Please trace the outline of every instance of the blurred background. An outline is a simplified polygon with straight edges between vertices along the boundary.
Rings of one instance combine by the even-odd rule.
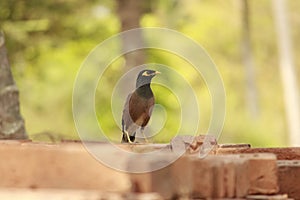
[[[282,1],[262,0],[230,0],[226,1],[218,0],[211,1],[205,0],[154,0],[150,1],[128,0],[91,0],[87,1],[71,0],[1,0],[0,5],[0,29],[4,31],[10,62],[15,80],[20,90],[21,111],[26,122],[26,126],[29,137],[38,140],[47,140],[74,139],[78,139],[72,115],[72,90],[76,75],[82,63],[90,51],[107,38],[122,31],[139,27],[162,27],[176,30],[188,36],[202,45],[215,63],[222,77],[226,91],[226,118],[219,142],[234,143],[241,142],[263,147],[295,145],[300,137],[299,98],[298,94],[300,69],[300,2],[291,0]],[[201,103],[208,106],[201,110],[201,121],[198,133],[205,133],[209,124],[211,110],[210,105],[209,93],[203,84],[199,84],[192,68],[183,60],[169,53],[148,50],[134,52],[116,60],[106,72],[108,78],[99,81],[107,86],[96,94],[96,102],[97,114],[102,128],[112,140],[118,141],[121,136],[119,128],[112,117],[110,98],[114,85],[125,72],[134,66],[149,62],[154,62],[172,66],[179,66],[178,71],[185,75],[197,93]],[[168,92],[153,86],[158,102],[166,107],[169,116],[178,111],[178,106],[172,96],[164,97]],[[178,126],[178,119],[170,117],[167,121],[163,133],[154,138],[154,142],[169,142]],[[124,46],[128,45],[129,40],[122,42]]]

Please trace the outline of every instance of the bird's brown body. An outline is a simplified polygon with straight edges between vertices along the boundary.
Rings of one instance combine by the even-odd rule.
[[[150,87],[150,83],[151,82],[140,85],[139,85],[137,81],[137,87],[133,93],[129,94],[126,100],[126,102],[124,106],[122,118],[122,131],[123,133],[122,142],[133,142],[135,139],[136,132],[140,127],[141,131],[143,131],[145,126],[147,125],[150,119],[155,101],[155,100],[154,96]]]

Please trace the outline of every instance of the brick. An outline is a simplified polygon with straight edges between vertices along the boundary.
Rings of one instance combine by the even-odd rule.
[[[193,160],[193,196],[199,198],[214,198],[235,197],[235,170],[234,165],[235,167],[234,161],[232,156],[208,156],[203,159],[195,158]]]
[[[287,200],[289,199],[287,194],[278,194],[276,195],[248,195],[247,198],[249,200]]]
[[[226,160],[225,159],[224,166],[224,192],[225,192],[224,196],[230,198],[236,197],[235,196],[235,190],[237,186],[236,185],[236,177],[235,162],[231,162],[233,161],[230,159]]]
[[[205,159],[193,158],[193,196],[199,198],[231,198],[236,197],[243,198],[250,194],[273,194],[278,192],[276,159],[276,156],[272,154],[244,154],[240,155],[231,155],[207,156]]]
[[[248,195],[248,191],[250,187],[250,178],[249,180],[250,175],[248,173],[248,166],[249,166],[246,158],[240,158],[240,156],[238,155],[236,156],[235,167],[235,181],[236,187],[235,192],[235,196],[240,198],[245,196]]]
[[[213,195],[213,188],[212,186],[214,182],[212,168],[213,165],[217,164],[208,157],[204,159],[195,159],[193,163],[193,170],[192,168],[193,174],[193,197],[202,198],[212,197]]]
[[[201,148],[204,144],[212,150],[214,150],[216,146],[217,146],[217,141],[214,135],[199,135],[195,136],[187,135],[181,135],[173,138],[170,143],[171,144],[171,148],[174,153],[181,154],[185,153],[192,154],[198,154]],[[209,152],[212,154],[214,154],[214,151]]]
[[[96,190],[73,190],[67,189],[69,190],[55,189],[27,189],[21,188],[23,189],[17,188],[1,188],[0,191],[0,199],[25,199],[36,200],[45,199],[66,200],[64,199],[80,200],[84,199],[89,200],[110,199],[117,200],[125,200],[127,199],[122,196],[122,194],[114,193],[106,193],[100,192]]]
[[[246,149],[251,148],[251,145],[246,143],[237,143],[235,144],[227,143],[225,144],[219,144],[218,147],[220,149],[234,149],[232,148],[239,149]]]
[[[27,142],[23,143],[9,142],[8,141],[0,144],[0,156],[2,160],[0,163],[0,187],[25,188],[49,188],[72,189],[94,189],[103,191],[120,192],[130,191],[130,180],[128,175],[110,168],[104,165],[98,161],[91,155],[87,151],[81,143],[63,144],[44,144]],[[112,153],[111,149],[104,145],[102,150],[109,154]]]
[[[139,143],[135,143],[133,144],[129,144],[131,145],[125,144],[114,144],[118,147],[127,151],[137,153],[147,153],[160,150],[158,151],[166,153],[171,153],[171,146],[168,144],[147,144]]]
[[[225,144],[226,145],[219,145],[219,146],[216,151],[216,155],[232,154],[257,153],[271,153],[276,155],[278,160],[300,160],[300,147],[295,147],[275,148],[252,148],[245,146],[243,147],[238,144],[237,145],[233,144],[231,147]]]
[[[295,161],[289,160],[282,161],[284,160],[278,162],[278,176],[280,189],[280,193],[287,193],[290,198],[299,199],[300,199],[300,160],[293,160]]]
[[[167,164],[176,157],[173,153],[161,154],[161,155],[144,159],[135,157],[129,163],[129,168],[133,169],[135,165],[144,165],[144,167],[148,167],[149,172],[136,174],[134,173],[131,174],[132,187],[132,192],[145,193],[150,193],[154,192],[159,194],[165,199],[169,199],[177,197],[184,197],[188,196],[191,192],[191,167],[189,159],[187,156],[180,157],[180,158],[171,164],[165,167],[158,170],[152,171],[152,169],[161,164]]]
[[[155,193],[129,193],[125,195],[124,196],[124,200],[164,200],[164,198],[162,198],[159,194]],[[105,199],[109,199],[111,198],[107,198]]]
[[[237,197],[243,197],[248,194],[274,194],[279,191],[277,175],[277,169],[276,156],[273,154],[241,154],[243,155],[238,155],[238,159],[242,160],[237,166],[236,174],[237,172],[236,178],[237,176],[236,182],[237,186],[236,191]]]
[[[215,152],[216,155],[225,155],[236,154],[240,154],[243,150],[250,149],[251,145],[249,144],[219,144],[216,149]]]

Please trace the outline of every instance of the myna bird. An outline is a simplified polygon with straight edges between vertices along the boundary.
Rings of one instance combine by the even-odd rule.
[[[143,132],[145,127],[149,121],[152,113],[153,107],[155,103],[155,99],[152,91],[150,85],[152,78],[156,75],[160,73],[160,72],[152,70],[146,70],[141,71],[138,75],[136,82],[136,88],[134,92],[128,95],[126,102],[123,109],[122,122],[122,131],[123,135],[122,139],[122,143],[131,143],[135,141],[136,130],[140,129],[146,141],[147,140]]]

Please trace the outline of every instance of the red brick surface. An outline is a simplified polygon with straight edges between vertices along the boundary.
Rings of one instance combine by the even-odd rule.
[[[237,181],[236,183],[238,187],[236,187],[237,192],[237,196],[240,197],[245,196],[245,194],[276,194],[279,190],[277,176],[277,167],[276,156],[273,154],[241,154],[238,159],[244,159],[244,162],[242,162],[238,165],[237,174]]]
[[[0,191],[0,199],[3,200],[44,200],[48,199],[55,200],[164,200],[159,194],[153,193],[133,194],[135,193],[112,193],[102,192],[98,190],[77,190],[79,189],[74,190],[52,189],[22,189],[2,188]]]
[[[191,163],[188,157],[181,157],[170,165],[159,170],[153,171],[146,173],[135,174],[131,174],[131,179],[133,187],[132,192],[144,193],[155,192],[159,194],[166,199],[174,198],[179,196],[184,197],[188,196],[191,192],[192,185],[191,176]],[[152,159],[144,160],[144,165],[148,165],[150,168],[158,163],[165,162],[174,158],[174,154],[165,154]],[[137,162],[131,161],[128,165],[133,165],[137,164]]]
[[[0,163],[0,187],[29,188],[49,188],[72,189],[96,189],[104,191],[125,192],[130,190],[130,182],[129,177],[127,174],[113,170],[103,165],[91,156],[81,144],[76,144],[52,145],[42,144],[6,142],[6,143],[0,145],[0,156],[2,161]]]
[[[234,144],[230,147],[222,147],[222,144],[221,147],[217,149],[216,154],[220,155],[225,154],[235,154],[254,153],[271,153],[276,155],[278,160],[300,160],[300,147],[296,147],[278,148],[259,148],[241,147],[237,147],[239,146],[238,144],[236,148]]]
[[[287,200],[289,199],[287,194],[277,194],[275,195],[249,195],[245,198],[248,200]]]
[[[246,155],[233,155],[213,156],[209,156],[204,159],[193,158],[193,163],[193,195],[200,198],[209,197],[217,198],[232,197],[244,197],[250,194],[274,194],[278,192],[277,173],[276,156],[272,154],[248,154]]]
[[[296,199],[300,199],[300,162],[299,160],[295,161],[285,160],[287,161],[278,161],[278,174],[280,189],[280,193],[286,193],[292,198]]]
[[[201,198],[210,197],[216,198],[229,197],[234,197],[235,177],[234,163],[228,160],[232,159],[228,156],[219,157],[221,156],[209,156],[203,159],[197,159],[199,158],[193,160],[193,196]]]
[[[214,153],[218,155],[210,155],[201,160],[196,154],[186,154],[172,164],[157,171],[151,171],[155,167],[162,163],[167,163],[177,157],[171,150],[171,145],[145,145],[141,144],[129,145],[117,145],[125,151],[131,151],[135,154],[162,150],[158,155],[140,159],[136,156],[122,157],[105,143],[92,143],[102,152],[113,160],[120,161],[128,170],[143,166],[150,170],[148,173],[130,174],[117,171],[102,164],[89,154],[82,144],[70,142],[55,144],[32,143],[28,141],[0,141],[0,154],[2,162],[0,162],[0,200],[1,198],[1,187],[3,193],[10,188],[17,188],[42,190],[47,189],[74,190],[101,191],[101,195],[111,192],[122,199],[148,199],[154,197],[158,199],[185,198],[191,197],[198,198],[255,199],[284,199],[291,198],[300,199],[300,161],[294,160],[277,161],[276,154],[288,159],[297,158],[298,148],[289,148],[253,149],[248,145],[219,145]],[[248,153],[251,152],[275,152],[275,154],[269,153]]]

